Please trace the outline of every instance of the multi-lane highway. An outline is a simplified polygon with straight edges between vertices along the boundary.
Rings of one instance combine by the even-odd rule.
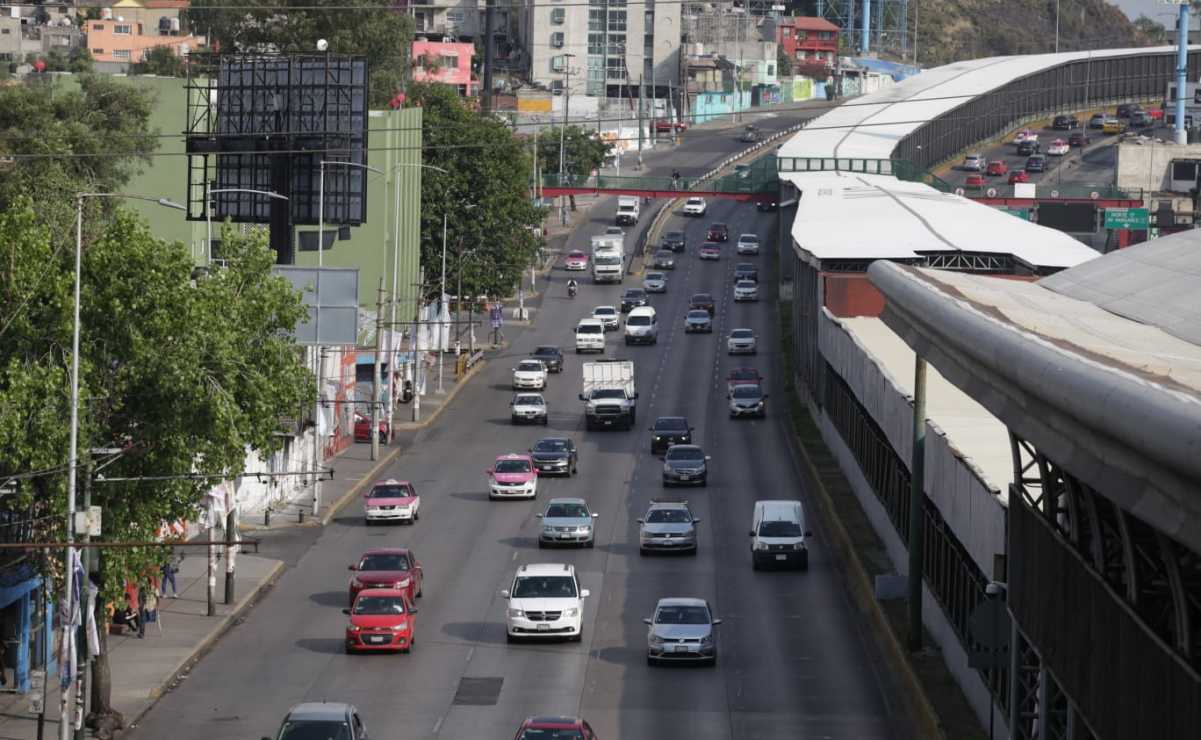
[[[405,528],[364,527],[357,505],[350,506],[304,550],[272,591],[194,670],[183,686],[166,696],[131,734],[141,740],[203,740],[271,735],[291,704],[307,700],[351,701],[361,710],[374,740],[430,738],[509,738],[525,715],[549,713],[585,716],[601,738],[907,738],[903,711],[890,703],[892,680],[881,670],[862,618],[850,604],[817,520],[808,572],[751,571],[748,537],[753,501],[760,498],[801,498],[812,508],[787,443],[775,327],[775,271],[769,249],[760,257],[735,258],[732,245],[740,232],[754,231],[773,249],[774,214],[758,214],[752,206],[714,201],[708,217],[682,222],[690,239],[664,294],[652,296],[662,325],[658,345],[627,348],[611,333],[608,354],[634,360],[640,396],[636,430],[585,433],[579,394],[582,358],[568,351],[563,374],[552,375],[546,394],[550,409],[550,427],[512,427],[508,418],[511,366],[541,343],[572,347],[572,327],[597,304],[614,304],[623,288],[582,282],[578,298],[567,299],[564,272],[556,269],[533,326],[515,337],[506,355],[491,362],[385,474],[414,481],[423,496],[421,521]],[[412,654],[349,656],[342,651],[348,566],[368,547],[409,546],[424,563],[425,579]],[[643,557],[638,554],[636,521],[652,498],[665,495],[646,427],[659,415],[686,415],[696,429],[695,438],[712,457],[709,487],[668,493],[689,500],[701,522],[697,557]],[[509,644],[505,640],[503,590],[521,563],[573,563],[587,590],[582,642]],[[717,667],[647,667],[645,617],[664,596],[703,596],[721,619]],[[497,454],[522,450],[547,435],[571,435],[580,447],[580,476],[568,479],[541,479],[537,501],[489,502],[484,471]],[[539,550],[537,511],[557,495],[583,496],[599,515],[595,549]],[[730,367],[755,365],[768,377],[769,413],[764,420],[729,420],[723,382]],[[709,290],[719,299],[713,335],[683,335],[682,321],[690,294]],[[731,274],[738,259],[759,262],[763,295],[758,303],[733,304]],[[708,222],[729,222],[732,238],[721,261],[700,263],[695,254]],[[746,326],[759,332],[762,350],[753,358],[728,358],[723,343],[730,328]],[[591,221],[571,236],[569,247],[581,246],[611,222],[612,204],[600,202]],[[464,678],[494,679],[478,687],[473,704],[455,700]]]

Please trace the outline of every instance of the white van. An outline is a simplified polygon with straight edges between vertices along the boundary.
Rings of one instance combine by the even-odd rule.
[[[805,571],[808,566],[808,557],[806,538],[812,536],[806,525],[802,503],[797,500],[761,500],[755,502],[752,525],[750,532],[753,569],[757,570],[766,565],[775,564],[796,567]]]
[[[605,348],[605,332],[603,323],[600,319],[592,318],[585,318],[580,320],[575,330],[575,348],[577,354],[587,351],[604,352]]]
[[[625,345],[639,343],[656,344],[658,331],[657,315],[655,309],[650,306],[641,306],[632,309],[627,316],[625,323]]]

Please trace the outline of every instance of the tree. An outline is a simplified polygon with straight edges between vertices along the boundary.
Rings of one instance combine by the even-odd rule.
[[[85,46],[75,48],[69,53],[68,70],[75,74],[88,74],[94,72],[94,59],[89,49]]]
[[[80,370],[80,460],[97,447],[122,449],[104,470],[107,479],[180,475],[170,480],[94,483],[91,500],[104,511],[103,542],[150,541],[164,522],[195,519],[207,489],[220,479],[193,476],[233,476],[241,471],[248,449],[268,453],[278,448],[281,418],[312,402],[315,388],[289,333],[306,314],[298,294],[270,271],[275,258],[261,233],[243,237],[234,227],[223,230],[223,255],[228,265],[207,278],[192,280],[193,260],[186,245],[157,240],[142,221],[119,210],[85,245],[82,267]],[[74,245],[56,243],[27,200],[0,214],[0,330],[0,471],[52,470],[20,487],[11,505],[45,512],[42,537],[61,539],[66,506],[66,460]],[[166,554],[159,548],[102,549],[98,583],[103,601],[118,601],[125,583],[156,571]],[[113,712],[102,689],[91,722],[111,723]],[[98,687],[107,686],[107,655],[102,653],[96,665]],[[103,218],[97,203],[88,199],[87,220]]]
[[[612,145],[600,139],[595,131],[572,125],[565,128],[552,128],[540,134],[538,138],[538,160],[540,169],[547,174],[555,174],[559,173],[560,153],[560,135],[563,135],[564,173],[581,178],[589,177],[592,171],[601,167],[611,151]]]
[[[396,94],[404,89],[408,78],[408,59],[413,39],[414,23],[410,16],[397,9],[391,0],[342,0],[325,8],[311,0],[283,0],[277,3],[266,4],[252,0],[193,0],[185,14],[186,21],[226,52],[272,52],[314,54],[316,39],[327,39],[330,53],[367,56],[369,71],[369,106],[383,108]]]
[[[781,77],[788,77],[793,75],[793,63],[783,46],[779,45],[777,48],[777,74]]]
[[[131,65],[129,70],[131,74],[147,74],[168,77],[183,77],[186,73],[186,67],[184,59],[176,53],[174,49],[169,46],[163,45],[154,47],[145,54],[142,61]]]
[[[1148,43],[1157,45],[1170,43],[1171,35],[1167,28],[1162,24],[1144,15],[1140,15],[1133,23],[1134,28]]]
[[[448,217],[448,279],[455,279],[450,271],[457,262],[460,249],[473,252],[474,259],[464,263],[463,277],[464,293],[506,296],[517,286],[522,270],[528,267],[543,242],[532,230],[541,222],[544,213],[530,198],[529,176],[533,165],[527,148],[498,119],[476,112],[451,87],[435,83],[414,83],[410,88],[409,103],[423,107],[424,163],[447,170],[447,175],[427,168],[422,170],[422,265],[441,265],[443,213]],[[426,280],[433,283],[435,274],[427,270]],[[437,295],[437,288],[431,286],[426,295]]]

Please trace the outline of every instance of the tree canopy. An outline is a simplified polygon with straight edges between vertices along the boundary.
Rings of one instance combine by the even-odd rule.
[[[328,40],[330,54],[366,56],[369,70],[369,105],[381,109],[399,92],[404,89],[414,28],[413,19],[400,10],[389,0],[341,0],[327,8],[310,0],[283,0],[268,5],[252,0],[193,0],[184,15],[194,29],[208,36],[210,45],[225,52],[266,52],[317,54],[315,44],[318,39]]]
[[[600,168],[611,151],[611,145],[601,140],[595,131],[577,126],[568,126],[564,128],[552,128],[539,134],[538,139],[538,157],[540,170],[546,174],[555,174],[559,173],[560,135],[563,135],[564,173],[580,177],[588,177],[594,169]]]
[[[543,242],[533,231],[544,215],[529,196],[532,159],[526,146],[498,119],[478,113],[448,85],[417,83],[410,87],[409,102],[423,107],[423,128],[424,164],[447,170],[446,174],[427,168],[422,170],[422,264],[427,266],[426,281],[435,282],[441,262],[443,213],[447,216],[447,280],[456,281],[460,254],[465,255],[462,264],[464,294],[508,295],[517,286],[522,270],[528,266]],[[436,295],[438,290],[432,286],[426,295]]]

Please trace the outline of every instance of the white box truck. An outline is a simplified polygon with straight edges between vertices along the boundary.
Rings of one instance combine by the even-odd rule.
[[[593,279],[595,283],[601,283],[612,282],[621,283],[624,276],[624,257],[618,250],[610,248],[594,250],[592,261]]]
[[[636,422],[636,401],[638,396],[635,389],[633,361],[624,360],[601,360],[583,363],[583,381],[582,392],[579,397],[585,404],[586,429],[603,428],[616,428],[631,429]]]
[[[638,222],[640,215],[640,199],[636,196],[619,196],[615,220],[617,225],[634,225]]]
[[[624,240],[622,236],[614,234],[605,234],[591,237],[590,243],[593,254],[602,249],[615,249],[620,253],[624,252]]]

